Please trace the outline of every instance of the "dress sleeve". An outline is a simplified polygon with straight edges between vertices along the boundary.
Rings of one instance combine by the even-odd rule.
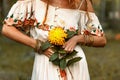
[[[87,17],[86,12],[81,12],[80,17],[79,23],[79,27],[82,35],[83,34],[89,35],[90,34],[98,36],[103,36],[103,32],[104,33],[101,25],[98,19],[98,18],[95,13],[91,12],[89,12],[90,21],[89,19],[88,21],[88,15]]]
[[[35,23],[34,14],[33,16],[34,12],[32,6],[32,0],[18,0],[11,8],[7,16],[4,21],[4,25],[5,24],[9,26],[13,26],[22,31],[25,31],[27,34],[32,26],[33,28]]]

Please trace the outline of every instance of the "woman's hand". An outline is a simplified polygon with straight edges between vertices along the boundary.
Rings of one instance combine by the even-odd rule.
[[[68,52],[72,52],[73,51],[75,47],[78,42],[78,36],[75,36],[73,37],[66,42],[65,43],[63,46],[64,50]]]
[[[49,58],[51,57],[51,55],[55,52],[50,48],[46,49],[43,53],[45,55]]]

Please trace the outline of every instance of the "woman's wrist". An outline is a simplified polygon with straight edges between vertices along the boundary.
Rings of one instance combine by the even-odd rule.
[[[77,43],[84,44],[85,43],[84,39],[84,35],[80,34],[81,35],[76,35]]]
[[[94,40],[94,39],[93,35],[88,35],[83,34],[75,36],[77,37],[76,40],[77,38],[77,43],[82,44],[80,45],[93,46]]]
[[[34,49],[34,51],[39,53],[41,51],[41,47],[42,41],[38,39],[36,39],[36,43]]]
[[[34,49],[36,45],[36,40],[34,39],[30,39],[32,40],[28,43],[31,45],[28,45]]]

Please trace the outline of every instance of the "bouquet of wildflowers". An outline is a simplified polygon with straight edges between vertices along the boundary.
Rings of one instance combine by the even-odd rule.
[[[68,40],[75,35],[79,34],[78,33],[78,30],[74,31],[72,31],[68,29],[69,30],[64,30],[63,28],[59,27],[55,27],[49,31],[48,36],[48,41],[47,41],[43,43],[42,42],[41,49],[43,50],[47,50],[45,49],[50,48],[54,51],[53,55],[49,58],[49,62],[50,61],[54,64],[58,66],[63,70],[67,67],[74,63],[79,61],[81,58],[82,57],[76,57],[74,56],[78,53],[76,52],[78,51],[74,50],[73,51],[69,53],[65,51],[62,47],[67,40]]]

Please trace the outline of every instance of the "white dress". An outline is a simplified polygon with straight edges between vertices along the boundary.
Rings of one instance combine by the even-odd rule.
[[[50,5],[48,10],[47,21],[46,19],[46,24],[58,26],[64,27],[66,29],[72,28],[76,29],[80,28],[81,32],[82,35],[84,31],[86,29],[87,29],[85,24],[86,24],[88,19],[85,11],[83,11],[76,9],[72,9],[58,8]],[[41,24],[44,18],[46,9],[46,3],[43,2],[39,0],[20,0],[15,3],[11,9],[6,19],[5,18],[5,23],[9,25],[11,25],[18,24],[18,20],[21,20],[23,23],[25,20],[30,18],[28,17],[35,18],[36,22],[37,23]],[[60,76],[59,68],[60,67],[56,66],[50,62],[49,63],[49,58],[42,54],[41,55],[36,53],[35,54],[35,58],[34,65],[33,69],[32,76],[31,80],[62,80],[62,78]],[[86,60],[85,55],[80,45],[77,45],[75,48],[76,52],[77,50],[78,52],[76,56],[79,56],[83,58],[78,62],[68,68],[65,69],[67,77],[67,80],[90,80],[89,74],[88,67]],[[90,30],[91,34],[93,34],[97,36],[101,36],[103,33],[102,28],[96,15],[94,14],[96,13],[89,12],[89,14],[92,20],[91,25],[93,26],[94,30]],[[48,35],[48,31],[43,30],[36,27],[30,29],[30,35],[35,39],[39,39],[43,41],[47,40]],[[33,12],[33,14],[31,17],[31,12]],[[36,25],[35,23],[34,25]]]

